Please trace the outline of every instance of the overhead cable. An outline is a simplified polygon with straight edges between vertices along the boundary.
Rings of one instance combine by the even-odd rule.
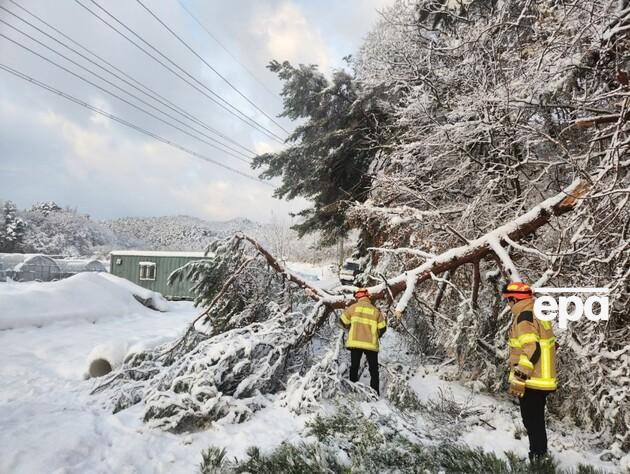
[[[169,122],[124,98],[92,81],[34,50],[14,39],[0,32],[0,37],[4,38],[21,48],[37,56],[60,69],[77,78],[134,108],[169,126],[226,154],[249,164],[249,162],[241,156],[222,148],[211,142],[199,137],[180,127]],[[105,79],[100,79],[117,88],[116,85]],[[73,62],[60,53],[56,53],[59,55]],[[0,19],[0,23],[7,23]]]
[[[194,122],[211,133],[253,155],[258,153],[246,147],[208,124],[176,104],[161,95],[153,89],[128,74],[105,59],[84,46],[13,0],[8,0],[15,6],[40,22],[71,43],[107,66],[106,68],[97,62],[92,60],[67,44],[52,36],[22,17],[7,9],[1,6],[0,9],[4,10],[13,16],[87,61],[155,101]],[[116,71],[119,75],[111,71]]]
[[[225,77],[198,53],[180,36],[162,20],[148,7],[140,0],[136,0],[138,4],[142,6],[146,11],[193,54],[227,84],[238,94],[252,106],[266,117],[273,123],[287,134],[290,133],[286,129],[244,94],[229,80]]]
[[[170,72],[185,82],[217,105],[244,123],[264,134],[268,137],[280,143],[283,143],[283,139],[267,128],[248,116],[196,78],[143,38],[103,7],[93,0],[89,0],[93,4],[168,62],[191,80],[187,79],[144,48],[128,36],[88,7],[79,0],[73,0],[80,6],[116,32]],[[190,82],[190,80],[194,81],[198,86]]]
[[[177,0],[182,8],[198,25],[214,41],[238,64],[265,90],[275,99],[279,99],[278,94],[270,90],[266,84],[260,79],[234,54],[219,40],[219,38],[210,31],[181,0]]]
[[[189,149],[172,141],[112,114],[92,105],[73,96],[63,92],[49,85],[4,64],[0,63],[0,69],[5,71],[43,89],[47,90],[81,106],[121,124],[133,129],[154,139],[186,153],[190,155],[208,162],[254,181],[270,186],[272,185],[252,175],[245,173],[206,156]]]

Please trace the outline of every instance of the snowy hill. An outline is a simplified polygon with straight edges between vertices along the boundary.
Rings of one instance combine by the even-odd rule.
[[[227,236],[239,231],[248,233],[259,229],[260,225],[246,219],[238,219],[222,222],[209,222],[198,218],[187,216],[167,216],[163,217],[137,218],[122,218],[102,222],[114,235],[118,244],[126,248],[141,246],[156,250],[191,250],[200,251],[205,249],[210,240]]]
[[[72,256],[105,256],[113,249],[185,250],[202,251],[214,239],[226,237],[240,231],[257,236],[261,233],[265,226],[243,218],[211,222],[191,216],[127,217],[110,220],[94,220],[89,215],[80,213],[75,209],[62,207],[53,202],[35,204],[29,209],[19,211],[11,201],[7,201],[3,204],[3,211],[0,216],[0,251]]]

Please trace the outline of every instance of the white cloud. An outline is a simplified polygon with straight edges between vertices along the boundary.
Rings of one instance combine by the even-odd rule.
[[[214,219],[244,216],[259,220],[267,220],[272,212],[279,215],[309,206],[305,200],[288,202],[272,199],[273,188],[241,177],[129,130],[100,115],[87,112],[74,104],[0,71],[0,197],[14,200],[25,207],[36,201],[54,199],[97,217],[137,215],[189,214]],[[281,86],[276,76],[263,68],[270,59],[319,64],[324,73],[339,63],[341,56],[353,51],[375,17],[374,8],[392,0],[362,0],[307,2],[288,0],[235,0],[226,3],[192,0],[193,10],[246,65],[274,89]],[[282,146],[266,139],[206,100],[191,88],[179,81],[74,3],[33,0],[29,8],[131,75],[228,136],[259,153],[278,151]],[[40,60],[5,42],[0,45],[0,52],[8,63],[36,78],[116,115],[252,175],[262,170],[249,170],[243,165],[148,117]],[[176,3],[156,3],[161,15],[219,70],[266,111],[274,115],[280,111],[280,101],[271,97],[188,18]],[[112,10],[138,29],[140,33],[193,74],[208,74],[208,85],[253,115],[253,109],[159,28],[135,2],[113,2]],[[257,114],[257,119],[269,123]]]
[[[254,151],[258,154],[263,154],[267,153],[276,152],[282,149],[282,145],[277,143],[263,142],[256,142],[254,145]]]
[[[76,180],[87,183],[94,178],[111,184],[112,189],[130,195],[130,206],[136,201],[153,205],[157,213],[167,203],[181,210],[182,214],[190,214],[212,220],[225,220],[240,216],[263,222],[271,219],[271,212],[282,215],[299,210],[306,206],[306,201],[290,202],[280,201],[272,197],[273,188],[266,184],[235,177],[212,177],[217,169],[210,164],[201,163],[166,145],[149,141],[122,139],[103,132],[103,124],[92,125],[90,130],[52,112],[39,114],[39,122],[64,139],[68,150],[65,157],[66,172]],[[271,150],[271,146],[261,142],[256,150]]]
[[[294,3],[284,2],[277,6],[257,5],[260,10],[255,16],[250,28],[252,35],[259,38],[265,44],[268,51],[269,57],[299,63],[314,63],[319,65],[322,71],[327,71],[331,63],[331,59],[325,42],[320,32],[314,28],[312,22],[309,22],[301,10]]]
[[[282,201],[272,198],[270,194],[271,188],[262,184],[254,183],[250,184],[229,180],[220,180],[206,183],[200,183],[194,186],[184,186],[171,190],[174,197],[181,203],[191,209],[192,213],[210,220],[227,220],[239,215],[256,221],[263,222],[269,221],[273,215],[286,215],[290,212],[295,212],[307,206],[307,202],[303,200],[298,200],[291,202]]]

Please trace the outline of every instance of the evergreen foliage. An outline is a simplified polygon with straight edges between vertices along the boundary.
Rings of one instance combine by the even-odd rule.
[[[287,62],[272,61],[268,67],[284,82],[282,93],[284,105],[283,116],[300,122],[288,139],[289,146],[278,152],[259,155],[252,162],[254,168],[264,167],[261,177],[269,179],[281,176],[282,182],[275,192],[276,197],[291,199],[301,196],[313,201],[313,207],[299,212],[304,221],[294,227],[300,235],[322,230],[322,242],[330,244],[339,236],[345,235],[348,229],[343,213],[350,202],[364,201],[371,182],[371,171],[382,147],[388,139],[385,125],[389,118],[387,103],[382,101],[383,91],[377,88],[365,91],[352,74],[342,70],[334,72],[329,80],[313,65],[300,65],[296,67]]]
[[[93,392],[108,392],[111,408],[116,412],[144,400],[144,421],[152,426],[177,433],[205,429],[218,419],[241,422],[247,419],[256,411],[270,403],[268,396],[286,389],[287,399],[296,410],[310,405],[331,392],[328,383],[304,389],[290,381],[299,370],[309,370],[316,362],[310,358],[310,365],[305,365],[306,358],[301,356],[310,349],[308,343],[325,321],[329,311],[324,305],[313,303],[301,293],[295,292],[286,274],[271,270],[266,261],[244,238],[236,237],[213,243],[209,249],[215,254],[209,263],[191,263],[172,277],[176,278],[189,272],[197,279],[198,300],[204,307],[204,311],[188,328],[184,335],[173,343],[132,354],[119,370],[108,375]],[[336,370],[335,357],[327,357],[331,370]],[[339,382],[340,378],[336,371],[334,381]]]
[[[423,443],[404,432],[396,429],[394,419],[386,417],[377,418],[367,417],[355,406],[340,406],[336,413],[326,416],[319,415],[307,424],[305,435],[315,437],[315,441],[294,444],[284,443],[270,453],[263,453],[256,447],[249,448],[245,460],[226,460],[224,452],[213,447],[204,452],[201,468],[201,474],[260,472],[272,474],[289,473],[363,473],[368,474],[391,473],[404,473],[489,474],[571,474],[575,471],[560,469],[552,458],[531,463],[511,453],[506,453],[507,461],[492,453],[449,442],[434,444]],[[580,465],[575,474],[603,474],[603,472],[590,466]]]
[[[17,216],[17,206],[11,201],[5,201],[2,207],[2,215],[0,215],[0,252],[19,252],[23,249],[24,238],[26,227],[24,220]]]

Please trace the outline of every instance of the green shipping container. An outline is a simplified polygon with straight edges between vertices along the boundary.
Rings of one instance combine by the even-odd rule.
[[[202,252],[141,251],[126,250],[110,252],[110,273],[128,280],[147,289],[158,292],[168,299],[192,299],[193,295],[189,292],[194,283],[185,279],[175,282],[168,286],[168,278],[171,273],[189,262],[207,259]]]

